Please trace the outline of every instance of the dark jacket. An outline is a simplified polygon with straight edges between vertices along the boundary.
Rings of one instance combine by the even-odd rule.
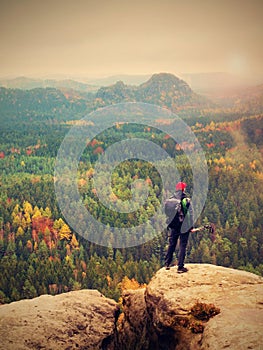
[[[185,198],[187,198],[187,213],[185,213],[187,217],[186,218],[185,220],[189,220],[188,223],[189,230],[192,229],[194,220],[193,211],[190,199],[185,192],[181,191],[182,190],[177,190],[174,194],[173,196],[176,198],[181,200],[181,201]],[[182,221],[181,223],[179,219],[179,214],[177,213],[174,218],[168,226],[168,228],[171,228],[180,230],[182,225]]]

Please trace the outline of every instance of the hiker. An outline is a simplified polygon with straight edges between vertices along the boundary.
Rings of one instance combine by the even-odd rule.
[[[174,213],[173,218],[167,226],[168,230],[168,239],[169,243],[168,250],[166,255],[165,262],[166,269],[169,269],[173,258],[173,254],[175,250],[177,243],[179,237],[180,239],[179,253],[178,266],[178,273],[183,273],[189,270],[184,266],[184,262],[186,253],[186,249],[190,232],[193,228],[193,212],[190,200],[187,196],[185,192],[187,186],[185,182],[180,182],[176,184],[176,191],[171,198],[176,198],[179,205],[179,209],[176,208]],[[185,220],[190,220],[183,225],[187,224],[187,232],[181,232],[182,225]]]

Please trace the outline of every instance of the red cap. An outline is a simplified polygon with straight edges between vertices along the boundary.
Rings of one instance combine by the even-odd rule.
[[[176,185],[176,190],[179,190],[184,191],[186,189],[187,185],[186,183],[182,182],[178,182]]]

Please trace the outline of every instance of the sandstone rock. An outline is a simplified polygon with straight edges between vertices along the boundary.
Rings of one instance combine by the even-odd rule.
[[[30,349],[61,350],[80,349],[84,350],[93,349],[114,349],[113,340],[115,331],[116,317],[118,310],[117,304],[113,300],[105,298],[102,294],[95,290],[81,290],[58,295],[56,296],[45,295],[29,300],[24,300],[0,306],[0,349],[7,350],[26,350]]]
[[[123,300],[123,311],[124,317],[121,323],[118,327],[118,332],[117,349],[134,350],[146,350],[150,349],[149,337],[148,318],[147,310],[145,300],[145,288],[135,290],[128,290],[124,292],[122,296]]]
[[[145,299],[149,316],[158,339],[157,349],[174,349],[185,350],[208,349],[219,350],[223,349],[240,350],[251,349],[258,350],[263,349],[263,278],[247,272],[206,264],[188,264],[189,271],[184,274],[178,274],[176,266],[168,270],[160,269],[146,288]],[[190,329],[191,322],[195,322],[191,314],[191,309],[197,302],[213,304],[220,309],[220,313],[204,323],[204,332],[199,334],[193,334]]]
[[[45,295],[31,300],[24,300],[0,306],[0,349],[7,350],[24,350],[28,349],[63,350],[77,349],[86,350],[175,350],[247,350],[263,350],[263,278],[247,272],[205,264],[188,264],[189,271],[184,274],[177,274],[177,268],[173,267],[169,270],[162,269],[158,271],[146,288],[133,291],[125,291],[123,295],[123,313],[122,320],[117,322],[118,308],[117,303],[94,290],[82,290],[54,296]],[[192,309],[198,303],[206,306],[211,304],[220,309],[220,313],[206,320],[197,320],[198,313],[193,314]],[[208,310],[214,310],[210,305]]]

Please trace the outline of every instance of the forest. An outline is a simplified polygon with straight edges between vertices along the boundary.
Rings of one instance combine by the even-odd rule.
[[[56,294],[86,288],[97,289],[105,295],[118,300],[125,285],[138,285],[148,283],[155,272],[163,266],[167,245],[167,228],[160,225],[160,232],[150,240],[138,246],[126,248],[112,248],[93,243],[79,235],[65,220],[56,199],[54,171],[57,153],[63,139],[74,123],[91,110],[91,104],[84,99],[69,100],[61,91],[54,89],[40,89],[24,91],[1,88],[0,93],[0,120],[1,124],[0,155],[0,304],[47,294]],[[227,113],[223,107],[214,109],[213,119],[213,106],[188,116],[185,110],[182,116],[195,134],[205,153],[209,176],[209,187],[205,206],[196,224],[214,223],[216,228],[213,234],[205,231],[191,234],[185,263],[208,263],[246,270],[263,276],[263,162],[262,158],[263,142],[263,115],[232,110]],[[131,199],[131,185],[134,180],[143,180],[149,188],[147,201],[136,211],[128,214],[116,213],[100,204],[93,181],[95,163],[110,144],[131,137],[143,138],[153,142],[164,149],[174,158],[181,177],[188,185],[189,196],[193,191],[192,170],[180,146],[170,136],[153,127],[130,124],[119,124],[117,119],[112,127],[89,142],[79,161],[77,185],[84,204],[91,214],[108,225],[133,226],[148,221],[161,204],[162,183],[156,167],[137,158],[120,163],[114,170],[111,181],[113,189],[112,201]],[[18,100],[25,100],[24,105],[16,106]],[[167,164],[161,163],[165,172]]]

